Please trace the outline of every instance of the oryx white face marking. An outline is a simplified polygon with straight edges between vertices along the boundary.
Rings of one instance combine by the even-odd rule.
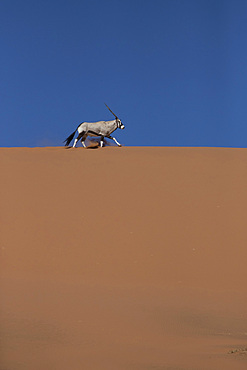
[[[116,120],[117,122],[118,128],[122,129],[126,128],[125,127],[121,121],[121,120],[117,118]]]

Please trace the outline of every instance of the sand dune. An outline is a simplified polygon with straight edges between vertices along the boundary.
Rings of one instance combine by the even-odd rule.
[[[247,369],[247,275],[246,271],[247,249],[246,213],[247,209],[247,150],[218,148],[174,148],[108,147],[95,150],[56,148],[0,148],[1,178],[1,283],[0,370],[78,370],[82,369],[109,370],[192,370]]]

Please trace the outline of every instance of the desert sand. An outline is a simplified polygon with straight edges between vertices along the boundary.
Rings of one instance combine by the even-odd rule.
[[[0,370],[7,370],[194,370],[247,369],[247,230],[246,223],[247,201],[247,149],[217,148],[109,147],[93,150],[78,148],[0,148],[1,180],[1,224],[0,249],[1,255],[0,300]]]

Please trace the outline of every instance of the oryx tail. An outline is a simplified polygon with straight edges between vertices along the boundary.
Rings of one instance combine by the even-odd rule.
[[[76,132],[78,128],[78,126],[75,131],[69,136],[65,139],[64,144],[65,142],[65,146],[68,146],[74,137]]]

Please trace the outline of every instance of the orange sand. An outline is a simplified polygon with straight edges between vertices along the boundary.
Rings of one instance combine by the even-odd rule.
[[[247,149],[199,148],[108,147],[95,150],[55,148],[0,148],[1,180],[1,255],[0,370],[196,370],[247,369],[247,230],[246,223],[247,201]]]

